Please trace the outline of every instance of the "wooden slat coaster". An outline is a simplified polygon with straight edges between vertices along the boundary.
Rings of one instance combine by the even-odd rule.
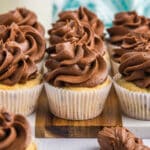
[[[97,137],[97,135],[98,131],[102,129],[105,126],[122,126],[122,119],[119,106],[118,99],[115,92],[114,88],[112,88],[105,105],[105,107],[102,114],[96,118],[92,119],[93,120],[77,121],[71,121],[58,118],[51,114],[49,110],[48,105],[47,97],[44,90],[39,98],[39,102],[36,115],[36,127],[35,131],[36,137],[43,138],[93,138]]]

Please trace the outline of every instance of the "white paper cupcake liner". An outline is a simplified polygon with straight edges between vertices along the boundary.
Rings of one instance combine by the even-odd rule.
[[[150,94],[148,93],[137,92],[131,91],[127,89],[122,87],[116,82],[121,76],[120,74],[116,74],[114,77],[114,85],[118,96],[120,101],[121,106],[123,113],[130,117],[138,119],[146,120],[150,120]]]
[[[49,105],[49,107],[51,111],[55,116],[66,119],[73,120],[82,120],[91,119],[99,115],[102,111],[104,107],[105,102],[110,90],[112,84],[110,78],[110,83],[104,87],[99,89],[88,90],[76,91],[60,88],[55,87],[50,85],[47,83],[45,83],[46,92],[48,97]]]
[[[119,73],[119,68],[120,64],[116,62],[112,59],[111,60],[112,70],[114,75],[118,73]]]
[[[35,109],[36,107],[37,101],[42,89],[43,85],[43,83],[32,88],[27,89],[11,90],[0,90],[0,108],[5,108],[10,112],[18,114],[27,115],[31,114]]]

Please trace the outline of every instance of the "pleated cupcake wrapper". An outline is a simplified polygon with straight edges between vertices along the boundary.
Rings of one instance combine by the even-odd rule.
[[[95,118],[97,116],[101,113],[104,107],[105,102],[110,90],[112,84],[111,83],[109,84],[104,87],[100,89],[87,90],[83,91],[76,91],[59,88],[52,86],[47,83],[45,83],[46,92],[48,97],[49,105],[49,107],[51,111],[55,116],[66,119],[73,120],[83,120]]]
[[[0,108],[5,108],[10,112],[16,113],[19,114],[28,115],[32,113],[35,110],[38,98],[41,92],[43,85],[43,83],[32,88],[19,90],[0,90]]]
[[[146,93],[134,92],[122,87],[116,82],[121,76],[120,74],[116,74],[114,77],[114,85],[118,96],[120,101],[121,106],[123,113],[130,117],[138,119],[146,120],[150,120],[150,94],[148,93]]]
[[[119,68],[120,64],[116,62],[112,59],[111,58],[112,70],[114,75],[118,73],[119,73]]]

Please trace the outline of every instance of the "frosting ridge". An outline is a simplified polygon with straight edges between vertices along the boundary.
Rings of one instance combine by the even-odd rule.
[[[8,111],[1,110],[0,115],[0,150],[25,150],[29,145],[31,141],[31,132],[29,124],[25,117],[21,115],[14,115],[7,112]]]
[[[123,127],[110,127],[112,128],[105,127],[103,130],[98,133],[98,141],[100,145],[102,150],[141,150],[139,149],[144,150],[149,150],[150,148],[147,147],[143,145],[143,144],[142,140],[138,138],[132,133],[127,129]]]
[[[133,31],[139,33],[144,33],[149,32],[150,28],[149,27],[149,19],[144,17],[145,16],[140,16],[134,11],[131,11],[127,12],[121,12],[116,14],[113,22],[113,26],[111,28],[107,29],[108,32],[110,36],[110,39],[109,39],[111,43],[115,44],[119,44],[120,46],[120,42],[121,43],[124,36],[125,35],[128,33],[133,32]]]
[[[46,62],[46,67],[48,68],[48,72],[45,75],[45,80],[55,86],[68,86],[87,87],[93,87],[104,82],[107,76],[107,70],[106,63],[102,56],[92,51],[86,47],[83,47],[79,45],[77,46],[72,45],[69,41],[65,43],[61,43],[49,48],[47,51],[49,55],[49,57],[47,61]]]
[[[148,52],[131,52],[124,54],[121,58],[121,63],[119,68],[119,72],[123,75],[125,80],[131,82],[135,83],[138,86],[142,88],[149,88],[150,86],[150,53]]]
[[[27,25],[31,26],[37,30],[41,35],[44,35],[44,27],[37,21],[37,17],[35,13],[25,8],[18,8],[15,10],[13,10],[6,13],[0,15],[0,25],[5,25],[7,26],[13,24],[11,23],[15,23],[20,26],[21,25]]]

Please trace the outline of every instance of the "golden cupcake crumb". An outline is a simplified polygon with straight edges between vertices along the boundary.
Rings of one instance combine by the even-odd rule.
[[[144,92],[149,93],[150,92],[150,88],[146,89],[147,88],[141,88],[135,85],[134,83],[126,81],[125,79],[121,78],[117,80],[117,82],[120,86],[125,88],[131,91],[137,92],[141,92],[146,93]]]
[[[4,85],[5,84],[0,84],[0,90],[11,90],[26,89],[31,88],[41,83],[42,76],[40,73],[37,77],[37,78],[30,80],[23,84],[19,83],[12,86]]]

